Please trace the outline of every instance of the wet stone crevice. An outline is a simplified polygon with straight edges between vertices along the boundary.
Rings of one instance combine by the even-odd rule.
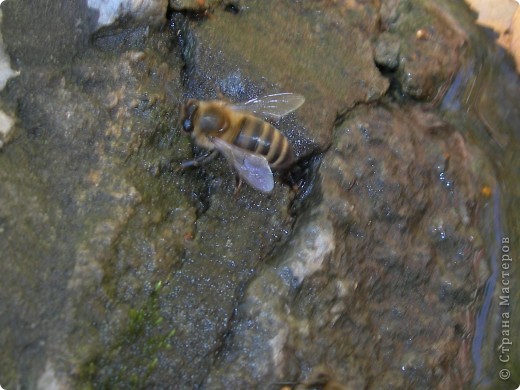
[[[342,388],[457,388],[470,384],[474,370],[469,347],[482,288],[489,273],[487,262],[478,260],[485,251],[478,213],[488,205],[479,190],[490,181],[488,160],[455,125],[444,119],[437,106],[467,53],[468,37],[444,8],[407,0],[376,3],[255,0],[234,1],[170,1],[165,24],[160,28],[125,17],[89,36],[88,42],[78,29],[72,43],[54,54],[52,46],[37,49],[57,59],[44,64],[17,36],[3,33],[7,49],[22,71],[1,93],[1,106],[18,117],[12,141],[0,150],[0,244],[6,249],[6,284],[0,295],[6,315],[0,319],[0,340],[11,352],[0,357],[0,378],[7,378],[6,388],[121,388],[169,388],[172,384],[188,388],[282,388],[284,383],[306,387],[335,383]],[[179,129],[178,107],[188,98],[242,100],[273,92],[299,92],[307,98],[304,106],[276,124],[294,146],[303,180],[296,193],[277,176],[273,193],[266,196],[245,185],[236,196],[234,174],[223,157],[199,169],[177,172],[178,164],[202,152]],[[29,11],[9,5],[3,12],[25,21]],[[91,22],[92,11],[76,10],[85,30]],[[31,35],[44,28],[41,18]],[[50,28],[49,35],[67,36]]]

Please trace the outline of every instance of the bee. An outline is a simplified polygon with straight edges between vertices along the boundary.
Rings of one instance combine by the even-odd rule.
[[[183,130],[191,135],[197,145],[207,150],[207,154],[195,160],[187,161],[182,164],[180,169],[195,166],[199,166],[213,159],[220,152],[236,170],[241,183],[242,179],[255,189],[265,193],[271,192],[274,187],[274,182],[272,170],[286,170],[294,163],[295,159],[293,149],[286,137],[266,119],[277,120],[298,108],[306,101],[302,95],[291,93],[280,93],[252,99],[243,103],[231,104],[221,100],[203,101],[191,99],[181,108],[181,125]]]

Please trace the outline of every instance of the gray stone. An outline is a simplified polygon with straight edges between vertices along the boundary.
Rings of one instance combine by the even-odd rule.
[[[396,36],[389,33],[384,33],[379,36],[375,46],[374,59],[376,64],[389,70],[394,70],[398,67],[399,63],[400,37]]]

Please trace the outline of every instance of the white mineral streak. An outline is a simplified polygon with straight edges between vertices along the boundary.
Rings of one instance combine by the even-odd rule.
[[[335,249],[335,244],[332,224],[326,217],[320,219],[314,223],[306,226],[300,236],[301,245],[299,250],[293,254],[293,258],[287,262],[295,278],[300,282],[305,278],[321,269],[324,261]]]
[[[88,0],[87,3],[89,8],[99,11],[98,24],[97,28],[112,24],[118,17],[127,16],[131,16],[135,19],[151,25],[157,25],[163,22],[165,19],[168,2],[168,0]]]
[[[281,326],[278,330],[274,337],[269,340],[268,342],[272,350],[272,354],[273,364],[277,372],[278,368],[282,366],[285,359],[283,351],[286,343],[289,332],[287,326]]]
[[[14,122],[14,120],[2,111],[0,109],[0,150],[7,139],[10,132],[13,126]]]
[[[45,370],[42,374],[38,380],[36,387],[37,390],[66,390],[68,387],[57,378],[56,373],[51,363],[47,362],[45,368]]]
[[[0,91],[4,88],[8,80],[12,77],[16,76],[20,73],[13,70],[10,65],[10,61],[9,56],[5,53],[3,41],[1,34],[0,36]],[[0,26],[2,23],[2,12],[0,9]]]
[[[18,76],[19,72],[13,70],[10,65],[10,61],[9,57],[5,51],[3,41],[1,34],[0,35],[0,91],[4,88],[8,80],[12,77]],[[14,120],[9,116],[0,110],[0,150],[8,138],[8,136],[14,124]],[[0,9],[0,27],[2,23],[2,12]]]

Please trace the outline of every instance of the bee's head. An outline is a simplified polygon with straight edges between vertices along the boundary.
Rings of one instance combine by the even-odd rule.
[[[186,104],[181,107],[181,113],[180,117],[182,129],[187,133],[192,133],[194,129],[194,117],[199,107],[199,102],[194,99],[189,99]]]

